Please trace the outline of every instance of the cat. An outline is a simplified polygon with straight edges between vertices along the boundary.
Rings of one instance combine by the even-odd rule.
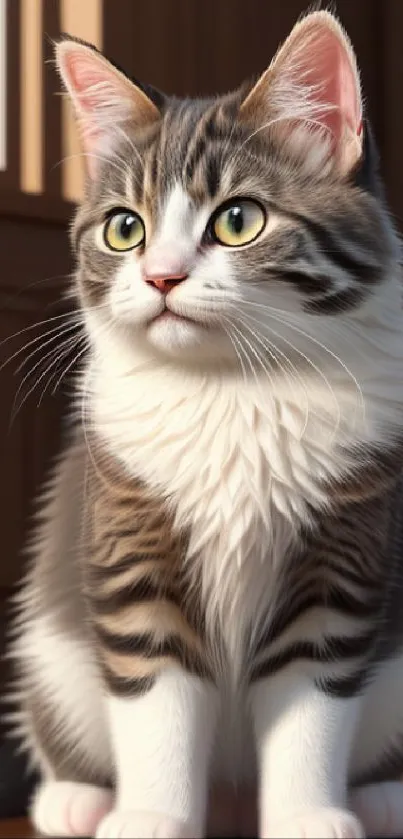
[[[370,126],[365,115],[355,54],[343,27],[329,11],[315,11],[300,19],[262,77],[227,95],[201,100],[177,100],[129,79],[92,46],[65,36],[56,46],[57,66],[76,113],[86,164],[86,192],[71,232],[77,263],[76,286],[90,349],[76,392],[76,408],[65,448],[43,497],[29,569],[18,598],[14,640],[21,732],[42,776],[31,807],[36,831],[50,836],[141,837],[198,837],[221,834],[269,837],[324,837],[399,836],[403,827],[403,671],[402,545],[403,377],[402,296],[399,241],[385,205]],[[258,826],[248,822],[247,803],[253,817],[254,787],[258,788]]]

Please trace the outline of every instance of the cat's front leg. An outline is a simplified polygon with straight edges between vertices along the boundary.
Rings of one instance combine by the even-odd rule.
[[[151,688],[138,696],[110,695],[107,700],[110,728],[115,759],[117,787],[115,808],[102,821],[97,832],[98,839],[149,837],[195,839],[204,835],[206,814],[208,765],[216,715],[216,696],[214,687],[174,665],[159,674]]]
[[[347,808],[347,781],[350,750],[360,705],[361,697],[340,698],[323,691],[297,662],[276,674],[257,682],[252,689],[252,702],[261,772],[260,805],[260,833],[261,837],[325,839],[353,839],[364,836],[360,822]]]

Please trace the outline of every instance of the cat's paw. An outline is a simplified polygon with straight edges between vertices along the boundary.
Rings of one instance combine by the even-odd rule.
[[[96,833],[96,839],[198,839],[203,835],[194,826],[165,815],[157,813],[116,809],[109,813],[100,824]]]
[[[112,795],[108,790],[88,785],[71,782],[50,781],[41,785],[35,794],[31,811],[31,819],[35,827],[41,835],[57,837],[93,836],[99,824],[113,805]]]
[[[268,830],[264,830],[263,835],[266,839],[312,839],[364,839],[365,835],[363,828],[359,820],[351,813],[345,810],[334,808],[322,808],[308,811],[290,820],[273,824]]]

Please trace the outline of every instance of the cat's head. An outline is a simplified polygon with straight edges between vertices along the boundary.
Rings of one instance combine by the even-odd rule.
[[[257,83],[209,100],[179,100],[166,97],[127,78],[92,47],[68,38],[56,47],[58,67],[74,105],[81,134],[87,172],[86,195],[73,229],[79,265],[78,282],[82,301],[92,323],[108,324],[107,332],[121,330],[132,340],[177,360],[227,357],[246,368],[296,352],[302,356],[333,322],[352,322],[375,298],[390,274],[396,255],[396,242],[374,184],[370,137],[365,121],[356,60],[349,40],[335,18],[327,12],[317,12],[302,18]]]

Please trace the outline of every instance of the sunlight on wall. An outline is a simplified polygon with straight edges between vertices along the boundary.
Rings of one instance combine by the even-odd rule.
[[[22,191],[30,193],[41,193],[43,189],[43,145],[42,136],[44,128],[43,123],[43,45],[42,0],[20,0],[21,16],[20,38],[21,60],[20,92],[21,110],[21,157],[20,161],[21,169],[20,181]]]
[[[82,38],[102,49],[102,0],[61,0],[61,31]],[[83,188],[83,160],[80,154],[80,146],[70,104],[65,98],[63,104],[63,158],[62,189],[63,197],[68,200],[77,201],[81,199]]]
[[[0,170],[6,169],[7,161],[6,135],[7,129],[7,73],[6,66],[7,58],[6,45],[7,47],[6,28],[6,0],[0,0]]]

